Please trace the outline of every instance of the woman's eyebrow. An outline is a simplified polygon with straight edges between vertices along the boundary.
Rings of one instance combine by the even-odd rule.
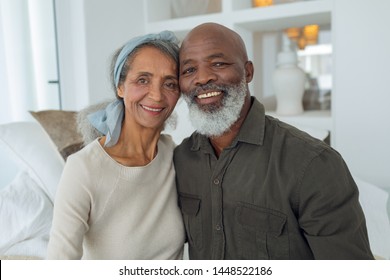
[[[139,71],[141,72],[137,72],[137,76],[146,76],[150,77],[154,76],[154,74],[149,72],[143,71]],[[178,80],[178,79],[177,75],[173,74],[168,74],[163,76],[166,79],[173,79]]]

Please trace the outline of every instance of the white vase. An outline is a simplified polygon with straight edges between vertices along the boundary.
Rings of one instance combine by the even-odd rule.
[[[297,115],[303,113],[303,97],[305,86],[306,76],[303,70],[297,66],[298,61],[296,52],[292,51],[290,47],[290,40],[284,38],[283,50],[278,55],[277,66],[273,74],[273,88],[276,98],[276,114],[281,115]]]
[[[173,16],[173,18],[187,17],[190,16],[205,14],[207,11],[209,3],[209,0],[171,0],[171,5]]]

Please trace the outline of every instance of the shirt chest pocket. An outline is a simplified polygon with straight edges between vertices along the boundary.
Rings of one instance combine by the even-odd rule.
[[[237,233],[239,238],[240,248],[239,247],[240,254],[243,259],[289,259],[289,241],[287,225],[287,218],[285,214],[277,211],[245,203],[240,203],[236,210],[236,220],[238,224]]]
[[[202,248],[203,244],[202,229],[201,204],[201,199],[190,195],[180,193],[179,196],[180,207],[182,212],[188,241],[191,245],[198,249],[198,250]]]

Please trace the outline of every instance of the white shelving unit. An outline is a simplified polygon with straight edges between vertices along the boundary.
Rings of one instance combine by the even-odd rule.
[[[202,23],[210,21],[220,23],[230,27],[240,27],[252,32],[257,31],[278,31],[293,26],[301,26],[314,23],[322,25],[331,23],[332,2],[327,0],[300,1],[264,7],[252,7],[252,1],[248,0],[243,1],[239,0],[211,0],[209,6],[213,7],[207,14],[178,18],[173,18],[171,6],[172,0],[148,0],[146,4],[146,28],[147,32],[160,32],[162,27],[173,31],[179,34],[186,33],[195,26]]]
[[[174,31],[181,40],[194,27],[205,22],[214,22],[222,24],[234,30],[240,34],[246,43],[249,57],[254,61],[255,69],[255,75],[254,80],[251,84],[251,93],[261,100],[263,96],[263,83],[270,81],[261,74],[264,70],[264,59],[261,54],[261,42],[263,34],[278,33],[289,27],[300,27],[310,24],[317,24],[321,26],[331,26],[332,16],[333,1],[327,0],[298,1],[265,7],[252,7],[252,0],[210,0],[208,9],[206,14],[183,17],[178,17],[174,18],[171,5],[174,0],[146,0],[145,21],[146,33],[155,33],[165,29]],[[306,111],[303,115],[291,117],[278,116],[272,112],[267,112],[271,115],[298,127],[310,127],[314,129],[326,129],[331,133],[332,137],[333,123],[331,111]],[[270,71],[269,66],[266,71]],[[280,50],[275,50],[275,53]]]

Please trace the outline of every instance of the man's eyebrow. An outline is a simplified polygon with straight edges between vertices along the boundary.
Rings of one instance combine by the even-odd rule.
[[[207,59],[221,58],[225,56],[223,53],[216,53],[214,54],[213,54],[207,57]]]
[[[182,66],[183,65],[189,64],[194,60],[192,59],[186,59],[181,62]]]
[[[213,54],[212,54],[206,57],[205,60],[211,60],[217,58],[221,58],[225,57],[224,53],[215,53]],[[184,65],[188,64],[194,61],[195,60],[190,58],[188,59],[183,60],[181,64]]]

